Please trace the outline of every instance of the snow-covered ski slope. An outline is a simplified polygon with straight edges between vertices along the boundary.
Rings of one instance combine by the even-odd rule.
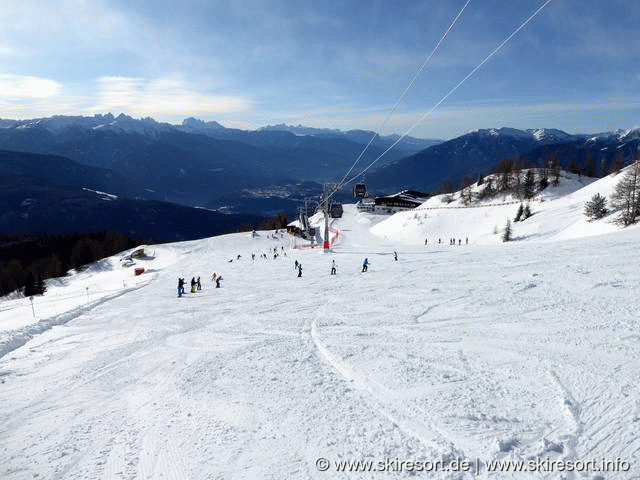
[[[461,219],[425,209],[425,220],[405,214],[389,218],[359,214],[351,205],[334,225],[341,232],[331,254],[313,250],[291,250],[287,236],[237,234],[155,247],[155,265],[139,278],[116,264],[71,277],[58,287],[70,296],[83,297],[88,279],[111,293],[75,304],[62,321],[53,289],[35,303],[38,322],[34,323],[30,305],[16,300],[0,302],[5,349],[0,360],[0,479],[234,479],[421,478],[586,478],[627,479],[640,477],[640,332],[638,326],[640,299],[637,252],[640,230],[634,227],[621,231],[604,221],[582,225],[583,199],[615,182],[605,178],[563,197],[542,201],[528,220],[514,225],[515,243],[497,244],[491,231],[497,219],[469,220],[454,231]],[[468,471],[411,470],[405,462],[435,462],[443,459],[446,467],[456,459],[469,462]],[[176,298],[177,277],[201,276],[203,291]],[[492,460],[523,460],[525,472],[489,472]],[[556,461],[581,462],[582,471],[562,472]],[[336,461],[371,461],[356,472]],[[222,274],[221,289],[212,288],[211,273]],[[447,244],[452,236],[462,237],[462,246]],[[360,273],[365,256],[371,263],[368,273]],[[298,279],[294,260],[303,264],[303,276]],[[14,335],[26,332],[32,334],[20,344]],[[331,260],[336,259],[337,275],[330,276]],[[556,216],[559,226],[537,208]],[[600,472],[603,459],[613,471]],[[509,205],[511,219],[518,205]]]
[[[502,242],[502,234],[508,218],[513,222],[520,203],[526,203],[508,194],[481,201],[476,200],[467,205],[456,191],[452,203],[443,202],[445,195],[434,196],[417,209],[395,215],[375,227],[373,233],[400,242],[419,243],[425,240],[438,242],[439,237],[448,245],[450,237],[465,242],[467,237],[475,244],[497,244]],[[592,178],[562,172],[560,183],[557,187],[550,186],[528,202],[533,215],[525,221],[513,224],[514,239],[539,241],[572,239],[617,231],[618,227],[611,221],[615,216],[602,221],[591,222],[583,215],[585,202],[597,193],[609,197],[624,173],[612,175],[596,181]],[[483,188],[473,184],[472,191],[476,193]]]

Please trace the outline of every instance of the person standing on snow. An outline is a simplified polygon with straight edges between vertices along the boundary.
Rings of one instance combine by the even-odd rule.
[[[394,251],[394,260],[396,261],[398,260],[398,256],[396,251]]]
[[[184,280],[183,278],[179,278],[178,281],[178,297],[181,297],[184,293]]]
[[[332,259],[331,275],[335,275],[336,273],[336,267],[335,258],[333,261]]]
[[[200,277],[197,277],[196,284],[198,292],[199,291],[201,290],[201,282]]]
[[[368,270],[368,264],[369,266],[368,258],[365,258],[362,268],[362,272],[367,272]]]
[[[297,267],[298,269],[298,275],[296,276],[301,277],[302,275],[302,265],[300,262]]]
[[[220,281],[222,280],[222,276],[217,276],[215,281],[216,283],[216,288],[220,288]]]

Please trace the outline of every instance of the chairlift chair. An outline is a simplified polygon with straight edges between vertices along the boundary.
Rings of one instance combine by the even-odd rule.
[[[366,185],[363,183],[359,183],[354,185],[354,197],[359,198],[363,198],[365,197],[367,192]]]

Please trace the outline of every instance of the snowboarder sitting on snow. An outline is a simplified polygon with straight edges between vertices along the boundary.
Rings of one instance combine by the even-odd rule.
[[[368,264],[369,266],[368,258],[365,258],[364,262],[363,263],[362,272],[367,272],[368,270]]]

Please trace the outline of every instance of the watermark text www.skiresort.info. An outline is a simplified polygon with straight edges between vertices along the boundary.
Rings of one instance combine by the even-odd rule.
[[[432,461],[426,460],[418,460],[410,461],[397,458],[385,458],[381,460],[330,460],[324,457],[316,458],[315,467],[320,471],[355,472],[423,472],[427,473],[440,472],[468,472],[477,475],[486,472],[490,473],[509,472],[580,472],[584,473],[595,472],[630,472],[631,466],[629,462],[619,458],[612,459],[600,458],[594,458],[586,460],[559,460],[548,457],[538,457],[526,460],[482,460],[478,458],[471,460],[458,458],[450,460],[441,459]]]

